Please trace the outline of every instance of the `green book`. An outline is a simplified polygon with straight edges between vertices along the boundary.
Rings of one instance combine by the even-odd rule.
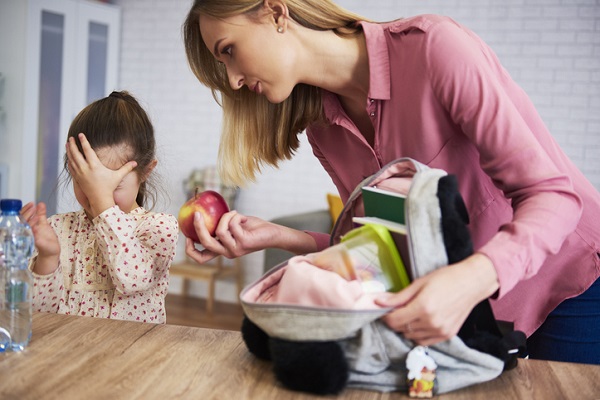
[[[405,204],[406,196],[398,193],[385,190],[374,187],[364,186],[366,187],[362,187],[362,194],[364,206],[365,217],[375,217],[405,225]]]

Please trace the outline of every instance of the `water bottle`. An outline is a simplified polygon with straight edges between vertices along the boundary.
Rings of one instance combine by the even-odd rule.
[[[32,300],[33,278],[28,268],[29,261],[33,254],[34,248],[33,234],[29,225],[19,214],[22,204],[21,200],[9,199],[1,199],[0,204],[0,337],[0,351],[22,351],[28,344],[31,336],[32,318]]]

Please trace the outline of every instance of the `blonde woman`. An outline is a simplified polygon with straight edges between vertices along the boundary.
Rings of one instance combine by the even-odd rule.
[[[219,156],[221,176],[238,185],[254,178],[263,165],[274,165],[293,156],[298,146],[298,135],[305,130],[314,153],[333,180],[343,200],[361,180],[392,160],[405,155],[456,175],[470,215],[470,228],[477,253],[449,268],[442,268],[412,283],[407,289],[380,299],[382,305],[398,307],[384,319],[390,327],[425,346],[454,337],[470,310],[483,299],[491,297],[497,318],[515,322],[515,328],[526,332],[531,357],[600,364],[600,307],[600,231],[594,222],[600,218],[600,195],[555,142],[528,97],[503,68],[493,51],[474,33],[446,16],[424,15],[377,24],[345,10],[328,0],[199,0],[194,3],[184,25],[185,46],[190,66],[201,83],[209,87],[223,108],[223,129]],[[205,250],[199,251],[188,241],[186,252],[200,263],[219,254],[235,257],[272,246],[298,253],[315,252],[328,245],[327,235],[296,231],[231,211],[220,223],[215,238],[209,235],[200,216],[194,223]]]

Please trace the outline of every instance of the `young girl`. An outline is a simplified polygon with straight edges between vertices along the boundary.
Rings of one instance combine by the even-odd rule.
[[[220,152],[221,178],[239,184],[252,179],[264,164],[274,165],[292,156],[299,143],[298,134],[305,130],[313,152],[330,176],[344,200],[361,181],[395,158],[408,157],[456,175],[470,216],[470,230],[477,253],[450,268],[442,268],[413,282],[408,288],[380,300],[381,305],[397,307],[383,319],[392,328],[418,344],[429,345],[454,337],[472,308],[485,298],[492,297],[497,318],[515,322],[515,328],[528,334],[530,357],[600,364],[600,257],[600,194],[558,146],[525,92],[512,80],[492,50],[474,32],[445,16],[422,15],[384,23],[373,23],[326,0],[196,0],[183,27],[187,58],[198,80],[210,88],[223,107],[224,116]],[[200,215],[194,223],[204,250],[198,251],[189,240],[185,252],[201,263],[218,254],[234,257],[272,246],[300,254],[321,250],[329,243],[326,235],[297,231],[233,212],[221,218],[215,238],[208,233]]]
[[[33,229],[37,253],[31,266],[34,276],[33,308],[37,311],[155,323],[165,323],[165,298],[168,287],[169,268],[174,256],[178,234],[177,219],[171,215],[147,211],[144,207],[148,199],[149,178],[156,165],[154,131],[147,114],[134,98],[126,92],[114,92],[107,97],[90,104],[77,115],[70,127],[66,146],[65,171],[72,179],[75,197],[82,207],[80,211],[46,217],[46,205],[29,203],[21,211]]]

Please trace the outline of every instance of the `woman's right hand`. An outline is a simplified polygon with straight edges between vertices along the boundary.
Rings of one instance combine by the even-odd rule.
[[[53,272],[58,266],[60,251],[60,246],[58,238],[56,234],[48,222],[47,217],[47,209],[45,203],[41,202],[36,205],[32,202],[29,202],[21,209],[20,214],[27,222],[31,227],[34,236],[35,246],[38,252],[36,263],[33,269],[36,273],[45,274]]]
[[[317,250],[316,244],[313,238],[305,232],[268,222],[256,217],[246,216],[234,211],[230,211],[222,216],[216,229],[215,236],[211,236],[200,213],[194,213],[194,227],[204,249],[198,250],[192,240],[186,238],[186,254],[200,264],[204,263],[219,255],[229,258],[236,258],[252,252],[270,248],[280,248],[298,254],[310,253]]]

